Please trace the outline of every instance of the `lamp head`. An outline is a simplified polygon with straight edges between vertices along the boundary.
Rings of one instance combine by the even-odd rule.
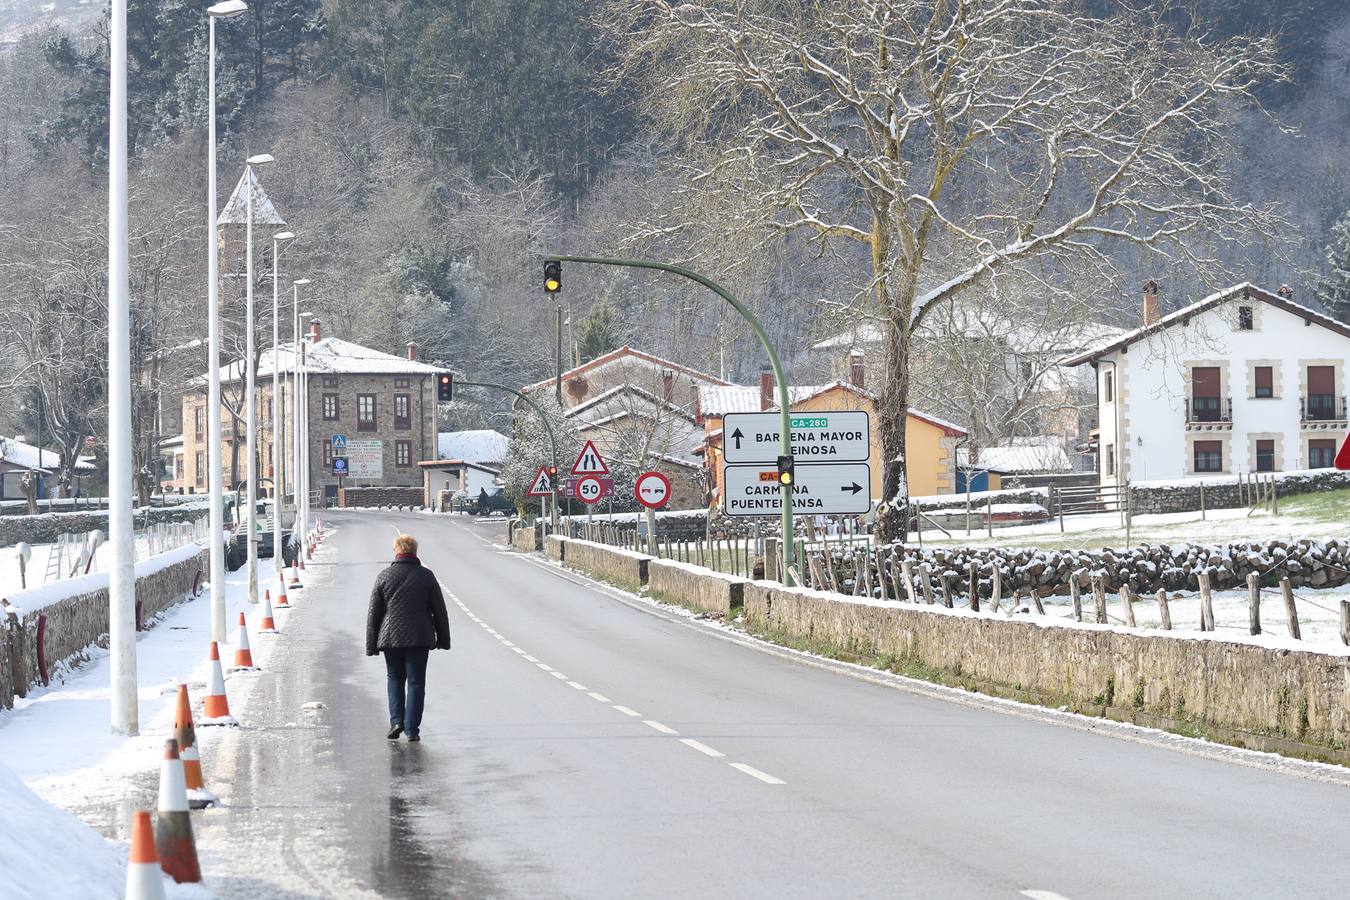
[[[291,240],[295,238],[295,233],[288,231],[284,231],[273,235],[273,240],[278,242],[283,241]]]
[[[259,154],[249,157],[246,161],[248,165],[262,165],[271,163],[275,161],[273,155],[264,153],[265,154]]]
[[[307,285],[313,282],[310,280],[312,279],[304,278],[293,280],[293,285],[300,286]]]
[[[241,0],[226,0],[208,8],[207,12],[210,17],[218,19],[234,18],[241,15],[248,10],[247,4]]]

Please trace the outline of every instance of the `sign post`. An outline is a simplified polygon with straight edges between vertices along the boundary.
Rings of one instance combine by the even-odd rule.
[[[538,471],[526,495],[541,498],[541,518],[547,514],[547,498],[554,492],[555,488],[549,475],[548,466],[541,466]]]
[[[645,508],[648,531],[648,550],[651,555],[657,555],[656,530],[656,520],[655,511],[668,503],[671,495],[671,483],[663,473],[656,471],[648,471],[639,475],[635,482],[634,490],[637,501]]]

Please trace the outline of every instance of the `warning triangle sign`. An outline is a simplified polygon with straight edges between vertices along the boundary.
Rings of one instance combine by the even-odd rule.
[[[1335,468],[1339,470],[1350,470],[1350,434],[1348,434],[1341,446],[1334,461]]]
[[[553,489],[547,466],[541,466],[527,493],[528,496],[548,496],[552,494]]]
[[[580,453],[571,469],[571,475],[607,475],[611,472],[592,441],[588,440]]]

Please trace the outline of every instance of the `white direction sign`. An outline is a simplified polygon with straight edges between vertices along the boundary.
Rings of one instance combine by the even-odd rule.
[[[535,478],[527,492],[527,496],[550,496],[553,490],[547,466],[541,466]]]
[[[799,464],[795,466],[795,482],[792,488],[792,510],[795,515],[863,514],[872,508],[870,464],[864,463],[842,463],[838,464]],[[723,470],[723,510],[726,515],[747,517],[776,516],[781,513],[781,491],[776,465],[727,465]]]
[[[347,442],[347,454],[349,461],[349,475],[354,478],[379,480],[383,478],[383,440],[353,440]]]
[[[592,441],[588,440],[583,447],[570,471],[574,475],[609,475],[609,469]]]
[[[867,462],[870,457],[870,430],[868,414],[864,411],[817,411],[790,413],[792,454],[797,463]],[[781,450],[781,414],[776,412],[730,413],[723,418],[723,445],[725,461],[729,464],[775,462]]]

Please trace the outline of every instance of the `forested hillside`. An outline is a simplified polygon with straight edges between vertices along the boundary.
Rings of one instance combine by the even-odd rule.
[[[313,279],[305,304],[323,319],[327,331],[397,353],[414,338],[425,355],[477,376],[529,382],[552,372],[554,305],[539,288],[541,259],[550,251],[612,253],[696,262],[758,308],[800,377],[816,377],[824,361],[804,352],[812,342],[868,314],[866,253],[747,213],[760,194],[751,166],[707,177],[697,108],[675,114],[660,60],[644,60],[636,36],[660,23],[659,4],[565,0],[258,0],[246,16],[219,24],[220,190],[226,197],[250,153],[272,152],[277,161],[259,175],[284,219],[300,236],[282,274]],[[33,431],[34,390],[44,393],[49,433],[88,434],[98,416],[105,247],[106,27],[100,18],[71,30],[29,27],[0,46],[0,333],[7,351],[0,363],[0,432]],[[1274,240],[1235,240],[1232,233],[1196,235],[1194,258],[1113,248],[1109,267],[1017,282],[1027,292],[1081,291],[1093,319],[1133,322],[1140,281],[1161,279],[1165,305],[1186,303],[1207,286],[1240,276],[1272,287],[1288,281],[1301,301],[1346,298],[1350,264],[1350,10],[1342,0],[1200,0],[1192,14],[1165,11],[1160,26],[1203,43],[1274,32],[1273,73],[1252,89],[1265,108],[1234,108],[1222,126],[1233,183],[1282,233]],[[155,419],[166,374],[201,371],[201,350],[165,353],[200,337],[204,291],[206,47],[205,5],[177,0],[133,0],[130,4],[133,281],[142,417]],[[567,352],[589,357],[626,341],[731,378],[751,379],[761,360],[742,324],[701,291],[652,275],[568,266],[563,297]],[[961,203],[977,209],[1016,189],[1016,162],[990,160],[1013,180],[961,181]],[[230,341],[240,345],[238,258],[222,259]],[[496,397],[458,406],[455,425],[502,424]],[[1124,14],[1114,0],[1086,0],[1084,13],[1111,19]],[[731,115],[754,115],[749,103]]]

